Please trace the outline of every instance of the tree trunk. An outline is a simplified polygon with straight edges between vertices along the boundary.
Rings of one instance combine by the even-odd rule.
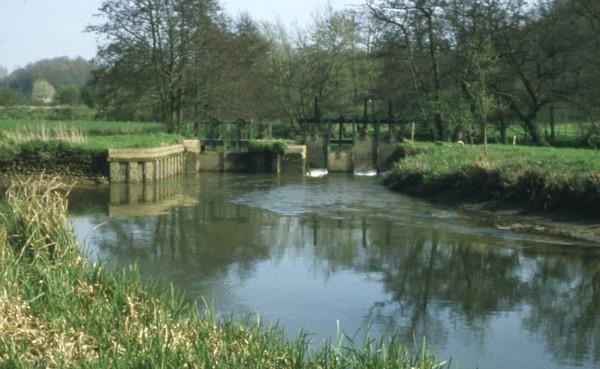
[[[555,118],[554,109],[554,105],[553,103],[550,107],[550,128],[551,130],[550,135],[550,139],[553,140],[555,139]]]
[[[545,136],[541,133],[537,124],[536,123],[533,119],[525,119],[524,121],[525,127],[532,139],[535,144],[539,146],[549,146],[549,143]]]

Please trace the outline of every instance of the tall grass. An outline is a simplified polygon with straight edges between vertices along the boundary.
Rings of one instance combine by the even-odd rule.
[[[0,217],[0,368],[269,368],[383,368],[430,369],[446,367],[445,363],[437,363],[427,349],[422,348],[413,356],[395,339],[370,341],[363,345],[355,345],[346,340],[336,345],[326,344],[313,352],[308,350],[310,343],[305,334],[291,341],[285,339],[281,329],[264,327],[257,323],[238,323],[231,321],[217,321],[209,312],[201,314],[195,305],[187,303],[181,295],[172,290],[162,292],[142,284],[135,269],[116,273],[107,272],[102,265],[91,264],[82,258],[67,220],[67,190],[54,180],[30,181],[12,184],[7,194],[7,204]]]
[[[78,120],[70,121],[66,120],[58,121],[36,120],[25,119],[21,120],[10,120],[0,118],[0,132],[24,130],[35,130],[41,126],[45,126],[49,129],[53,129],[53,127],[61,126],[69,130],[73,129],[83,131],[89,136],[123,135],[132,134],[159,133],[165,132],[165,127],[162,123],[122,122],[115,122],[84,120]]]
[[[50,126],[44,124],[35,126],[27,127],[14,130],[8,130],[0,133],[4,138],[3,142],[5,145],[10,144],[14,145],[34,141],[48,142],[53,141],[64,142],[76,144],[85,144],[88,140],[87,135],[85,131],[79,127],[68,127],[64,125],[60,125]]]

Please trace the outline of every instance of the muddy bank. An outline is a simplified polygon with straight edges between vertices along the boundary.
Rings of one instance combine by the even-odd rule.
[[[513,202],[489,201],[482,202],[472,201],[460,201],[456,199],[444,201],[438,198],[431,201],[441,206],[457,209],[463,214],[480,224],[491,226],[499,230],[521,233],[553,236],[580,241],[589,242],[591,246],[600,246],[600,219],[596,217],[577,216],[571,213],[555,211],[551,212],[543,212],[524,209],[520,204]]]

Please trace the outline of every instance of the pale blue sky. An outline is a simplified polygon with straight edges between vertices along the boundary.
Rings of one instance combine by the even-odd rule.
[[[0,0],[0,64],[11,71],[18,67],[40,59],[61,56],[92,58],[96,50],[95,35],[83,33],[83,29],[91,23],[98,23],[94,16],[102,0]],[[258,20],[280,20],[285,24],[307,24],[315,10],[324,8],[327,4],[327,0],[221,0],[222,4],[229,14],[234,16],[245,11]],[[351,4],[361,3],[363,0],[330,0],[333,7],[338,9]]]

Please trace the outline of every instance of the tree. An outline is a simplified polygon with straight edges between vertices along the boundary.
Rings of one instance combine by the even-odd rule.
[[[265,31],[271,45],[270,56],[270,70],[273,76],[274,89],[281,113],[293,124],[302,118],[314,115],[314,100],[318,100],[321,115],[335,116],[352,114],[359,115],[362,111],[362,101],[369,95],[370,79],[371,75],[368,62],[368,42],[361,33],[361,28],[355,13],[347,11],[335,11],[329,7],[316,15],[307,30],[298,29],[295,34],[290,34],[282,25],[269,25]]]
[[[25,97],[18,92],[3,86],[0,86],[0,106],[11,106],[24,104],[28,101]]]
[[[140,96],[152,105],[156,106],[159,118],[166,124],[169,131],[177,131],[181,125],[186,96],[190,89],[188,77],[195,75],[194,83],[203,83],[196,72],[204,63],[203,52],[207,37],[213,28],[218,28],[215,21],[219,11],[217,3],[212,0],[138,0],[125,2],[117,0],[105,0],[99,10],[106,21],[100,25],[90,26],[89,29],[108,41],[99,50],[97,59],[101,67],[99,81],[105,81],[125,93]],[[135,78],[136,82],[130,86],[123,83]],[[200,90],[192,88],[196,93]],[[124,75],[131,77],[123,79]]]
[[[56,95],[56,101],[60,104],[70,105],[81,104],[81,91],[77,86],[73,85],[66,85],[58,88]]]
[[[505,106],[498,96],[496,96],[491,86],[497,78],[498,70],[498,59],[492,47],[490,36],[484,36],[469,42],[465,51],[467,62],[465,65],[465,76],[463,80],[465,90],[473,103],[475,115],[479,120],[486,153],[488,149],[488,121],[491,115],[495,113],[500,113],[505,110]]]
[[[544,6],[528,11],[523,3],[518,3],[506,18],[505,23],[496,32],[496,49],[501,60],[502,68],[500,81],[495,86],[499,96],[503,98],[510,109],[521,123],[523,127],[535,143],[539,145],[548,145],[548,140],[543,134],[539,126],[538,119],[541,112],[557,101],[556,84],[566,75],[568,62],[576,48],[574,40],[570,39],[571,35],[563,35],[560,30],[561,17],[547,17]]]
[[[391,32],[390,40],[401,43],[408,66],[407,70],[411,74],[412,82],[417,99],[432,101],[428,105],[433,107],[438,106],[442,89],[442,57],[447,43],[445,25],[445,15],[448,5],[446,0],[368,0],[367,4],[373,16],[388,26],[388,32]],[[447,129],[439,111],[432,111],[435,130],[438,137],[442,139],[447,138]]]
[[[32,95],[32,99],[37,102],[43,103],[44,104],[48,104],[52,102],[54,98],[56,93],[55,89],[48,81],[41,79],[34,81],[33,86]]]
[[[91,73],[96,67],[94,64],[82,58],[77,58],[73,59],[66,57],[57,57],[59,58],[45,59],[41,60],[16,70],[8,76],[7,81],[8,86],[26,96],[31,96],[33,88],[33,84],[35,80],[42,79],[47,81],[57,89],[65,85],[73,85],[80,87],[86,84],[91,77]]]
[[[4,82],[4,81],[8,75],[8,71],[5,67],[0,65],[0,84]]]

